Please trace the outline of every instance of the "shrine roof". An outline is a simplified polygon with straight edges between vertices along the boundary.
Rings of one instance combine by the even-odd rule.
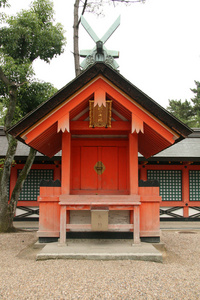
[[[162,151],[148,159],[149,162],[158,160],[163,161],[169,161],[167,160],[176,161],[200,161],[200,128],[194,130],[193,128],[194,132],[190,134],[187,138],[177,143]],[[17,150],[15,156],[16,160],[24,159],[28,156],[29,152],[29,146],[25,145],[24,143],[18,142]],[[7,146],[8,146],[6,137],[2,126],[0,126],[0,158],[6,157]],[[43,160],[48,161],[51,159],[38,152],[37,151],[36,160]],[[51,160],[56,160],[61,158],[61,151],[59,151]],[[139,154],[139,160],[147,160],[143,156]]]
[[[81,88],[100,75],[109,81],[118,88],[125,94],[135,101],[159,120],[174,131],[180,136],[176,142],[181,140],[191,134],[192,130],[172,115],[165,109],[129,81],[118,72],[114,70],[110,67],[104,63],[98,62],[93,65],[89,68],[84,71],[78,76],[73,80],[66,85],[55,94],[53,96],[23,118],[15,125],[11,128],[8,132],[18,139],[24,142],[20,137],[21,134],[40,120],[69,98],[71,96],[80,90]]]

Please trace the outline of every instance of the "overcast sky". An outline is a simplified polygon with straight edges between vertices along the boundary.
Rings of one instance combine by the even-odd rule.
[[[168,104],[168,99],[181,99],[183,100],[192,98],[193,94],[189,89],[195,87],[194,80],[200,81],[200,39],[199,35],[200,29],[200,0],[146,0],[146,4],[133,4],[129,6],[106,7],[104,11],[105,17],[98,18],[91,14],[85,14],[85,17],[100,39],[120,14],[121,16],[121,25],[106,43],[107,49],[120,51],[120,58],[116,60],[118,61],[120,73],[145,93],[166,108]],[[51,63],[47,64],[39,60],[33,64],[37,78],[53,83],[55,87],[61,88],[75,77],[73,57],[73,34],[72,30],[73,22],[73,6],[74,0],[54,0],[54,8],[56,12],[56,22],[62,23],[66,31],[67,44],[65,48],[65,52],[60,57],[53,59]],[[13,15],[17,11],[28,8],[31,0],[8,0],[12,7],[6,11]],[[93,49],[94,43],[85,30],[81,27],[80,32],[80,49]]]

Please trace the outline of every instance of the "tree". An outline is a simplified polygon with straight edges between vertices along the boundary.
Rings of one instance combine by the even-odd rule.
[[[102,14],[103,6],[106,4],[110,4],[115,5],[115,3],[130,4],[136,3],[140,2],[144,4],[145,0],[94,0],[75,0],[74,5],[74,16],[73,31],[73,35],[74,43],[73,41],[74,49],[74,55],[75,73],[77,77],[80,74],[81,70],[80,66],[79,45],[79,31],[80,19],[82,15],[86,12],[96,13],[98,15]]]
[[[190,127],[200,127],[200,82],[196,81],[195,80],[196,88],[190,90],[195,93],[195,97],[191,99],[191,101],[186,100],[183,102],[180,100],[169,100],[169,105],[167,108],[169,111],[171,113],[179,119],[184,123]]]
[[[64,33],[61,24],[53,25],[53,4],[48,0],[35,0],[29,10],[23,10],[14,17],[7,18],[7,26],[1,27],[0,32],[1,37],[0,44],[0,86],[1,96],[0,101],[4,118],[4,127],[5,131],[9,129],[15,121],[20,119],[26,113],[40,103],[42,99],[48,98],[54,90],[50,84],[37,82],[33,82],[33,75],[32,64],[35,59],[39,58],[47,62],[57,55],[60,55],[63,51],[63,47],[65,43]],[[15,212],[19,195],[26,177],[31,167],[35,157],[36,151],[31,148],[25,165],[18,178],[11,196],[10,202],[8,204],[7,185],[9,180],[11,167],[14,157],[17,145],[17,141],[12,137],[6,133],[8,144],[7,153],[3,163],[3,168],[0,173],[0,232],[5,232],[13,229],[13,219]],[[0,6],[5,5],[7,0],[0,1]],[[32,102],[27,102],[28,96]]]
[[[196,88],[190,90],[195,94],[195,97],[191,99],[191,100],[193,104],[193,110],[195,114],[195,120],[196,122],[195,127],[196,127],[200,128],[200,82],[196,81],[195,80]]]
[[[191,102],[190,102],[186,100],[183,102],[180,100],[169,100],[169,105],[167,108],[169,111],[171,113],[184,123],[189,126],[191,127],[193,124],[194,120],[194,115],[193,108]]]

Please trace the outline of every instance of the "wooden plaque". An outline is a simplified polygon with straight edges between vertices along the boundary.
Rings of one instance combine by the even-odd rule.
[[[94,108],[94,102],[95,101],[91,100],[89,102],[89,119],[90,119],[89,123],[89,127],[111,127],[111,123],[112,107],[112,101],[110,100],[106,101],[106,108],[103,104],[99,107],[98,103]]]

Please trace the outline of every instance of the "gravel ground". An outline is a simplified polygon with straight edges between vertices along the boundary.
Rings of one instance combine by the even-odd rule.
[[[145,262],[133,261],[97,261],[75,260],[63,260],[35,261],[35,257],[39,249],[33,249],[33,244],[36,240],[36,232],[22,232],[7,234],[0,234],[0,299],[6,300],[13,299],[76,299],[171,299],[185,300],[200,299],[200,231],[192,233],[168,231],[162,231],[162,241],[166,246],[166,253],[164,253],[164,263]]]

